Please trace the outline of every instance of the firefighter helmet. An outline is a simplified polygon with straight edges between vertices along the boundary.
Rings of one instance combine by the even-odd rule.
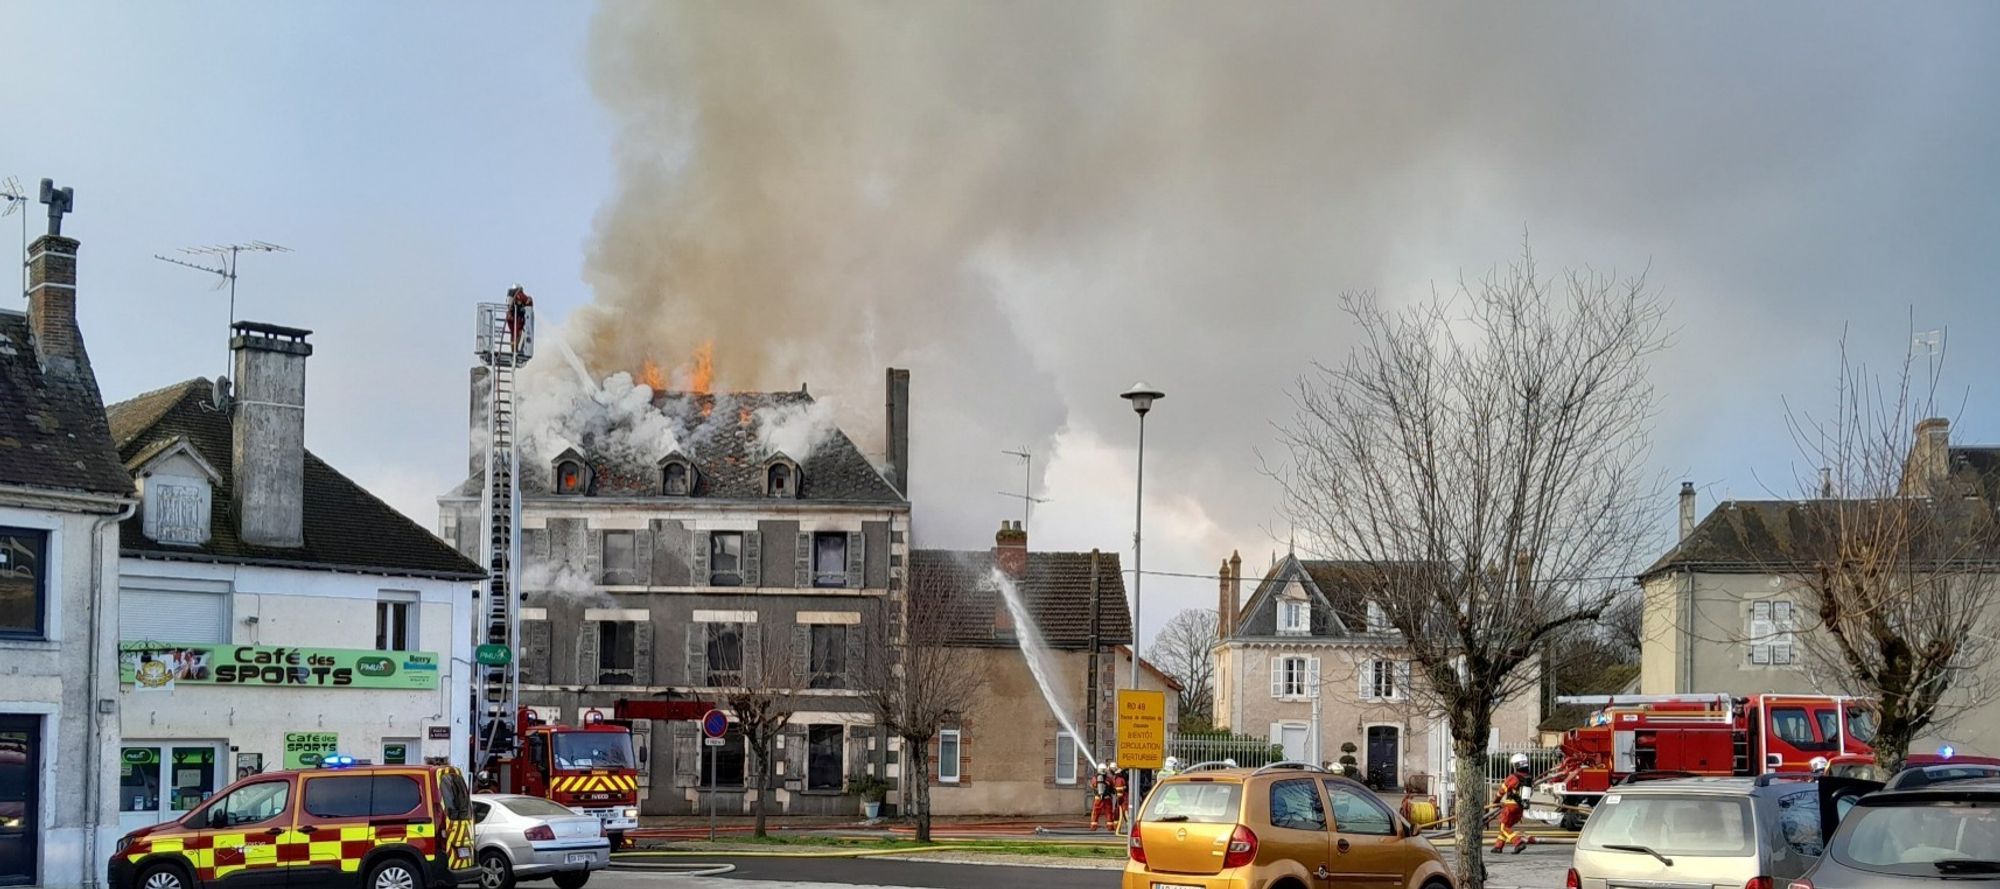
[[[1511,757],[1510,762],[1513,768],[1517,770],[1524,770],[1528,768],[1530,764],[1530,758],[1524,753],[1516,753]]]

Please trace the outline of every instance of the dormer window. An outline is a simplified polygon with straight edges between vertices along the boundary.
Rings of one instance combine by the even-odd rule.
[[[1370,600],[1367,604],[1366,620],[1367,624],[1367,631],[1371,633],[1386,633],[1392,629],[1385,611],[1379,603]]]
[[[695,485],[696,473],[694,468],[688,460],[677,455],[671,455],[661,461],[661,493],[666,496],[691,497]]]
[[[1279,631],[1283,633],[1302,634],[1309,632],[1310,611],[1308,603],[1302,600],[1285,600],[1280,603],[1279,620]]]
[[[199,547],[209,542],[211,534],[211,508],[214,487],[221,480],[217,472],[191,445],[184,436],[157,446],[139,458],[132,467],[142,494],[143,534],[157,543]]]
[[[581,456],[572,449],[564,452],[554,463],[554,493],[565,495],[582,495],[587,493],[590,481],[590,471]]]
[[[773,457],[766,463],[762,477],[764,495],[769,498],[778,499],[797,499],[800,476],[798,465],[781,453]]]

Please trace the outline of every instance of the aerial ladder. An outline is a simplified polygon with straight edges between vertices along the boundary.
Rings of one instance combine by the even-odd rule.
[[[534,319],[532,299],[517,285],[503,303],[479,303],[477,309],[475,353],[487,371],[485,409],[486,439],[482,501],[482,531],[488,576],[484,591],[481,642],[507,652],[503,663],[476,665],[475,708],[479,720],[473,732],[472,765],[476,777],[497,776],[499,760],[511,759],[520,700],[518,650],[520,612],[518,523],[520,519],[519,484],[516,472],[518,449],[515,434],[515,374],[534,354]]]

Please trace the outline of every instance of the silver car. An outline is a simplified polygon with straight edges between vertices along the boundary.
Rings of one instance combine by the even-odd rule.
[[[603,835],[600,821],[543,798],[510,794],[478,794],[473,797],[476,855],[480,870],[480,889],[511,889],[517,881],[552,878],[559,889],[579,889],[588,881],[590,872],[607,867],[610,859],[610,840]]]
[[[1592,811],[1577,842],[1567,882],[1568,889],[1616,889],[1620,887],[1723,887],[1751,889],[1785,889],[1823,855],[1823,842],[1819,790],[1811,775],[1767,775],[1754,778],[1696,778],[1655,781],[1613,787]]]

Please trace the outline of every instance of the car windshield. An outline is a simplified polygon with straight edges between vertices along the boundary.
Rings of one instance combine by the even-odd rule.
[[[1580,848],[1596,851],[1623,851],[1611,847],[1643,847],[1668,856],[1680,855],[1725,857],[1747,855],[1751,850],[1752,834],[1750,814],[1745,799],[1735,797],[1682,795],[1614,793],[1606,795],[1589,818],[1578,842]]]
[[[559,769],[627,769],[635,767],[630,735],[624,732],[555,732],[552,737],[552,750],[555,767]]]
[[[1171,822],[1213,824],[1223,824],[1237,822],[1241,784],[1193,780],[1167,783],[1158,788],[1149,798],[1141,818],[1145,822]]]
[[[1855,808],[1835,835],[1830,851],[1835,860],[1850,867],[1883,873],[1936,877],[1955,868],[1971,873],[1979,862],[1988,862],[2000,855],[2000,801],[1926,801],[1909,804],[1862,805]]]
[[[575,816],[575,812],[568,808],[545,799],[530,797],[512,797],[499,800],[502,805],[516,815],[533,818],[542,818]]]

